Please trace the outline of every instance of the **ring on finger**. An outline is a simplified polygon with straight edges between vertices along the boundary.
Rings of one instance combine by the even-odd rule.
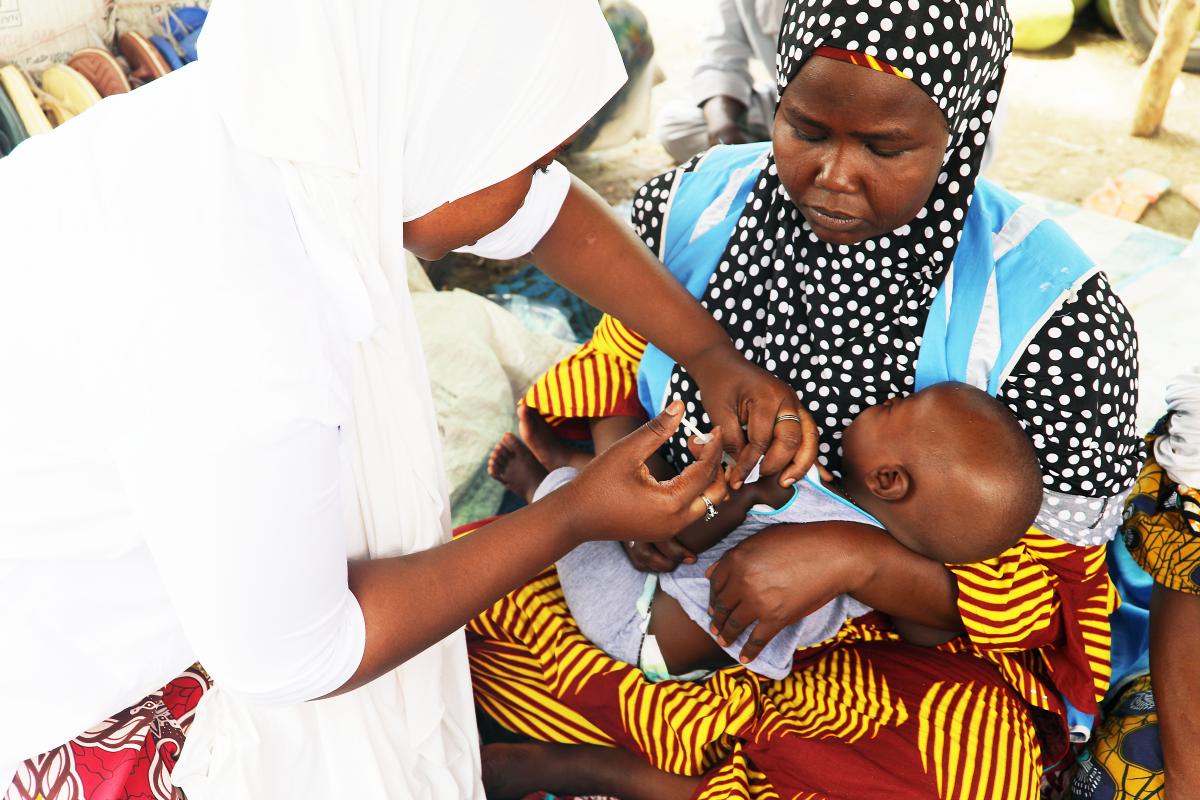
[[[775,419],[776,425],[780,422],[789,421],[800,423],[804,422],[799,415],[791,414],[780,414]]]
[[[707,522],[717,517],[719,512],[714,504],[706,495],[702,494],[700,498],[704,503],[706,507],[704,521]]]

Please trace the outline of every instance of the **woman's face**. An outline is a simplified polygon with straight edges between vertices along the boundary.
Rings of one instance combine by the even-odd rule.
[[[948,142],[948,127],[942,112],[913,81],[818,55],[810,59],[784,90],[773,127],[773,146],[780,178],[789,196],[821,240],[835,244],[853,244],[888,233],[912,221],[934,188]]]
[[[472,245],[508,222],[521,208],[530,188],[535,170],[546,168],[566,146],[567,141],[529,167],[502,181],[441,206],[426,214],[403,223],[404,247],[426,261],[436,261],[453,250]]]

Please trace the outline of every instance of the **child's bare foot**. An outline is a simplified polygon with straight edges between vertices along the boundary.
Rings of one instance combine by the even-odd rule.
[[[490,744],[482,747],[482,771],[484,787],[489,800],[517,799],[538,791],[546,791],[561,795],[581,795],[600,794],[619,797],[623,800],[689,800],[700,786],[702,778],[675,775],[656,769],[634,754],[623,749],[586,745],[569,745],[538,743]]]
[[[549,473],[524,443],[511,433],[505,433],[493,450],[488,461],[488,474],[527,503],[531,502],[537,488]]]
[[[558,436],[537,410],[530,408],[522,402],[517,408],[520,436],[537,459],[548,471],[567,466],[582,469],[593,457],[574,448]]]

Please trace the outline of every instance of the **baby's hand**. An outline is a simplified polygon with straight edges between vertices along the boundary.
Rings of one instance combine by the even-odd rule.
[[[744,484],[735,494],[749,493],[747,499],[749,503],[748,507],[759,504],[767,505],[773,509],[777,509],[787,503],[793,496],[795,491],[793,487],[780,487],[777,476],[761,476],[756,482]]]

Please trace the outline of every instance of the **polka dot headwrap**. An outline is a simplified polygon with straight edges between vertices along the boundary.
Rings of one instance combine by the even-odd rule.
[[[913,389],[917,354],[928,308],[951,262],[963,228],[1011,48],[1011,24],[1003,3],[993,0],[789,0],[784,13],[776,64],[780,95],[818,47],[865,53],[900,70],[935,102],[947,119],[950,137],[935,188],[913,221],[892,232],[854,245],[829,245],[816,237],[784,191],[772,156],[749,197],[744,211],[701,300],[746,357],[794,386],[821,430],[820,460],[838,470],[841,432],[862,409]],[[671,377],[670,392],[706,423],[697,386],[680,366]],[[666,456],[679,467],[690,460],[683,435],[667,443]],[[902,80],[894,74],[879,79]]]

